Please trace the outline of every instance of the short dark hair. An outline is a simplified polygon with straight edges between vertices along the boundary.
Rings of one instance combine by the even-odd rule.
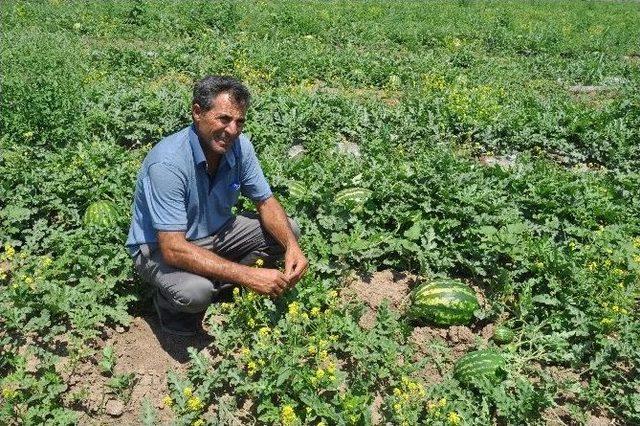
[[[223,93],[229,93],[234,101],[245,108],[249,106],[251,96],[248,88],[235,78],[230,76],[209,75],[204,77],[195,83],[193,91],[193,95],[192,104],[198,104],[206,111],[210,110],[212,106],[212,101],[219,95]]]

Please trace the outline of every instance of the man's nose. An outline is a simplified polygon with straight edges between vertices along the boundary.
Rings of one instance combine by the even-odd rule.
[[[239,133],[241,126],[237,123],[234,121],[232,121],[227,125],[226,130],[228,133],[233,134]]]

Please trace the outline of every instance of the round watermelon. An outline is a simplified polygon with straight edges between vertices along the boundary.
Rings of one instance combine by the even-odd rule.
[[[102,200],[90,204],[86,210],[83,219],[84,226],[95,227],[106,227],[113,226],[117,221],[117,206],[111,201]]]
[[[474,311],[480,307],[475,293],[469,286],[458,280],[448,279],[438,279],[419,285],[411,294],[411,304],[409,312],[412,317],[418,320],[442,326],[463,325],[470,323],[474,315]]]
[[[500,353],[493,350],[476,350],[465,355],[455,363],[453,373],[455,378],[462,383],[468,385],[480,380],[487,379],[492,383],[499,383],[504,377],[506,362]]]
[[[514,339],[515,335],[513,330],[507,326],[503,325],[497,325],[494,330],[492,338],[495,342],[499,344],[503,344],[510,343]]]

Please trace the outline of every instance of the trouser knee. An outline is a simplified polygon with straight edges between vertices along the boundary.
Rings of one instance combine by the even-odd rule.
[[[212,301],[214,294],[214,289],[212,281],[201,279],[183,282],[174,294],[167,294],[167,292],[162,292],[163,296],[169,301],[174,308],[181,312],[193,313],[197,313],[205,311]]]

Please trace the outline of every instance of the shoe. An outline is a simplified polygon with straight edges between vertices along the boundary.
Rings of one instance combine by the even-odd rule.
[[[158,315],[160,326],[163,331],[169,334],[181,336],[193,336],[204,331],[202,327],[202,321],[206,312],[196,313],[174,312],[167,309],[160,307],[155,297],[154,300],[154,306]]]

